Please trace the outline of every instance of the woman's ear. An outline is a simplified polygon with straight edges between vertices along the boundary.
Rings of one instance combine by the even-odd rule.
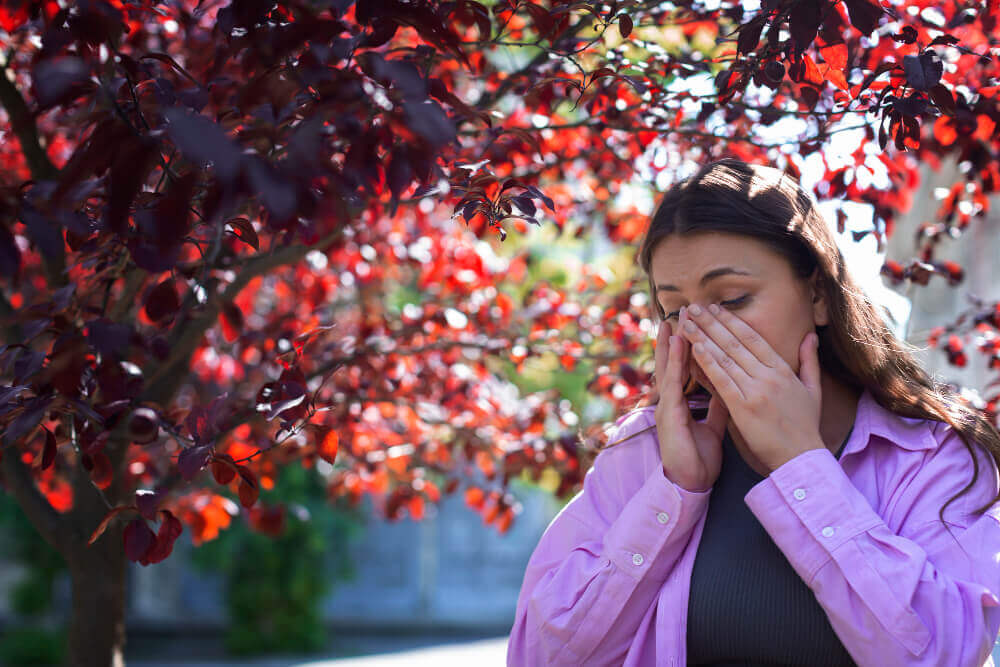
[[[818,269],[814,269],[813,273],[809,280],[809,287],[811,296],[814,322],[814,326],[824,326],[829,324],[829,308],[825,290],[822,287]]]

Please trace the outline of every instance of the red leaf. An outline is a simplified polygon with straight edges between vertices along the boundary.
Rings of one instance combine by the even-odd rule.
[[[225,485],[232,481],[236,474],[236,464],[230,455],[226,454],[216,454],[210,465],[213,476],[216,482],[221,485]]]
[[[259,237],[251,222],[246,217],[237,217],[229,220],[224,224],[229,225],[233,228],[225,230],[259,252]]]
[[[90,455],[93,463],[93,468],[90,472],[92,480],[101,489],[107,489],[111,484],[113,480],[113,469],[109,458],[102,450]]]
[[[339,447],[339,436],[336,430],[331,428],[323,436],[317,449],[318,455],[330,464],[334,464],[336,459]]]
[[[93,544],[106,530],[113,518],[124,511],[131,510],[136,511],[135,506],[119,506],[112,509],[108,512],[94,531],[88,541],[88,546]]]
[[[249,508],[255,504],[259,496],[259,485],[255,475],[247,466],[237,465],[237,471],[241,478],[238,491],[241,504],[245,507]]]
[[[633,21],[629,15],[625,14],[619,14],[619,22],[618,26],[620,35],[623,39],[627,39],[633,30]]]
[[[181,522],[168,510],[161,510],[163,517],[154,542],[145,554],[143,565],[160,562],[170,555],[175,541],[183,530]]]
[[[259,488],[256,483],[252,484],[247,483],[244,477],[239,484],[238,493],[240,502],[244,507],[249,508],[253,506],[257,502],[259,495]]]

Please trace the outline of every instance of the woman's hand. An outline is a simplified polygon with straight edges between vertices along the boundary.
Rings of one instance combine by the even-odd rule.
[[[659,447],[665,475],[673,482],[690,491],[705,491],[712,487],[720,472],[722,456],[721,440],[725,432],[728,416],[723,402],[713,395],[705,422],[695,422],[692,418],[683,390],[689,362],[689,342],[682,337],[673,335],[669,322],[661,321],[655,348],[655,370],[654,381],[658,395],[655,412]],[[683,310],[678,325],[682,325],[686,318]]]
[[[800,371],[797,375],[780,355],[753,328],[732,313],[712,303],[707,309],[693,306],[688,310],[689,317],[682,334],[693,347],[694,358],[725,403],[739,432],[754,455],[771,471],[807,450],[825,447],[819,432],[821,406],[820,368],[817,349],[818,337],[814,332],[809,332],[799,344]]]

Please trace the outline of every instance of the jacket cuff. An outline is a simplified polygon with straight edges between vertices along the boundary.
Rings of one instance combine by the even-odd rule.
[[[872,508],[866,497],[854,486],[832,453],[826,448],[809,450],[784,463],[751,489],[744,497],[745,502],[802,579],[810,586],[817,571],[832,558],[833,551],[857,535],[884,522]]]
[[[649,476],[636,494],[627,502],[618,518],[610,526],[605,539],[605,553],[617,567],[637,579],[651,576],[664,578],[676,559],[661,555],[679,542],[683,546],[701,515],[706,511],[711,491],[692,492],[680,487],[667,478],[661,467],[657,467]]]

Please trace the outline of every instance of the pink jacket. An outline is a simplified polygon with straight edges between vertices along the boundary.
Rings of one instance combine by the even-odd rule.
[[[944,513],[954,537],[939,523],[938,510],[971,479],[972,461],[958,434],[945,423],[901,417],[883,409],[866,390],[859,402],[854,428],[839,460],[828,450],[810,450],[785,463],[746,493],[745,502],[817,598],[847,651],[860,666],[919,665],[974,667],[992,663],[989,656],[1000,627],[1000,502],[979,519],[967,514],[996,497],[1000,480],[993,459],[977,448],[980,474],[973,490],[952,503]],[[507,652],[507,665],[573,665],[677,666],[686,664],[686,625],[690,578],[711,491],[693,494],[674,484],[664,476],[655,429],[599,453],[581,491],[551,522],[533,553],[524,576]],[[632,411],[617,421],[612,441],[654,424],[654,407]]]

